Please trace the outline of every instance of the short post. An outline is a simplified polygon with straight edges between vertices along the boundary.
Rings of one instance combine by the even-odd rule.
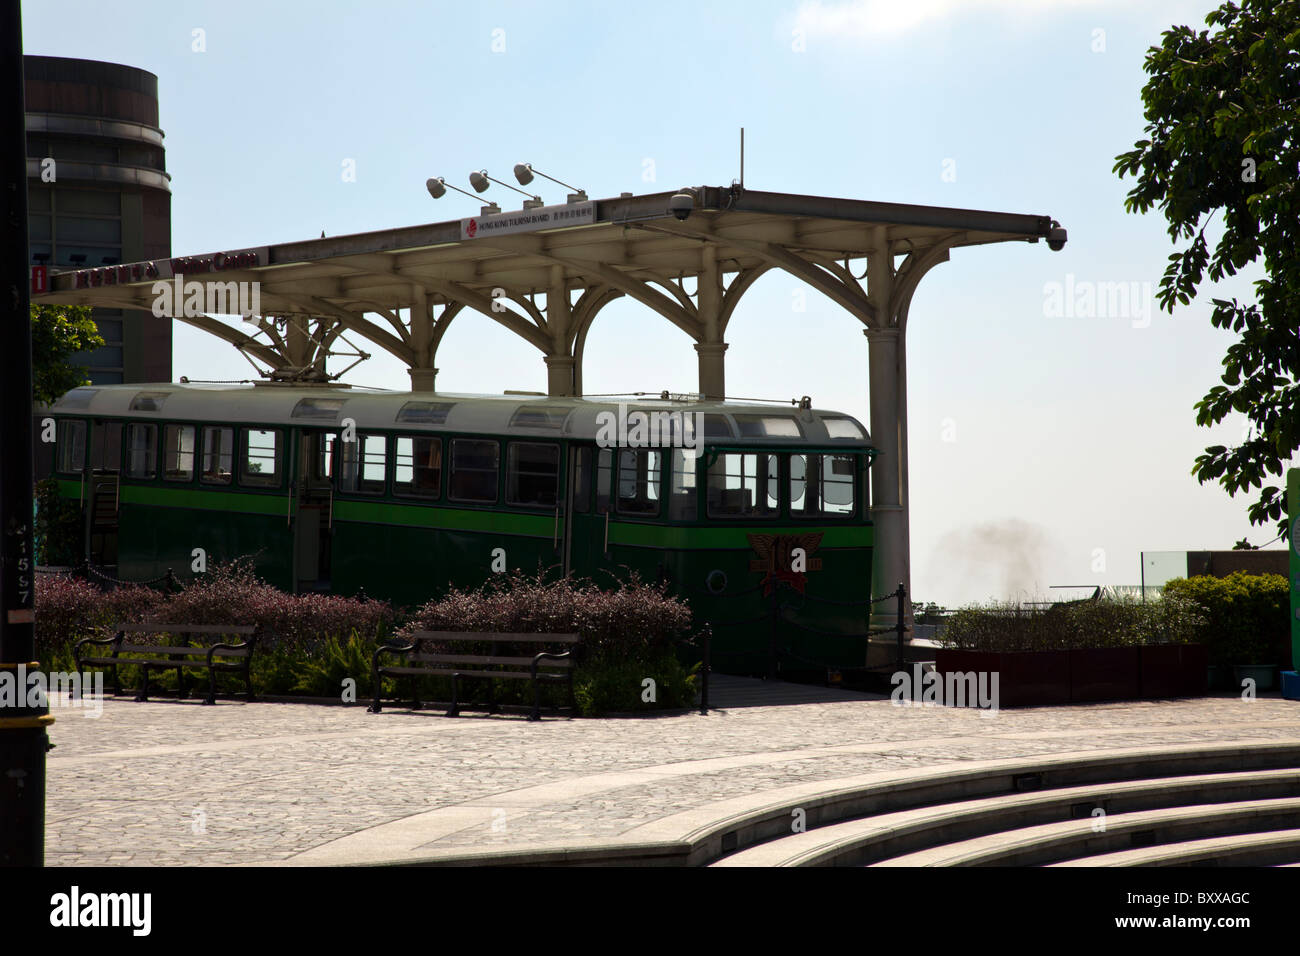
[[[904,614],[905,597],[906,591],[904,585],[900,582],[895,593],[897,600],[897,616],[896,620],[897,642],[897,665],[899,671],[903,670],[904,662],[905,623]]]
[[[767,679],[775,679],[776,674],[777,634],[778,588],[774,587],[772,593],[767,674]]]
[[[709,709],[709,687],[711,664],[711,626],[706,621],[704,631],[704,637],[702,671],[703,681],[701,692],[700,713],[706,717]]]

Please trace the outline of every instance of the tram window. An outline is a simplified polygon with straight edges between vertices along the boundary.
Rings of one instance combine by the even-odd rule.
[[[490,440],[456,439],[451,442],[451,462],[450,497],[455,500],[474,502],[496,503],[498,496],[499,444]]]
[[[735,418],[741,437],[752,438],[774,437],[783,438],[802,438],[802,430],[796,420],[789,416],[765,415],[748,415],[736,414]]]
[[[126,442],[127,452],[126,473],[128,477],[139,479],[154,479],[156,471],[157,449],[157,426],[153,424],[131,423],[126,427]]]
[[[697,456],[679,447],[672,452],[671,488],[669,510],[669,520],[695,520],[697,516],[697,485],[696,472]]]
[[[573,510],[578,513],[588,513],[591,508],[591,495],[593,475],[592,460],[592,449],[587,447],[576,449],[573,482]]]
[[[779,459],[775,454],[743,453],[720,454],[708,471],[707,513],[711,517],[729,517],[738,516],[772,518],[779,514]]]
[[[122,425],[118,422],[96,422],[92,430],[91,447],[91,466],[93,470],[116,472],[120,471]]]
[[[790,455],[790,503],[792,516],[811,515],[843,516],[853,514],[855,509],[856,465],[854,455]]]
[[[201,481],[205,483],[222,484],[230,484],[232,476],[234,429],[226,427],[203,427],[203,449],[201,475]]]
[[[601,448],[598,454],[596,504],[596,513],[606,513],[611,510],[610,493],[612,466],[612,451],[608,448]]]
[[[38,479],[50,476],[54,469],[55,457],[57,445],[57,426],[52,441],[43,440],[47,433],[47,424],[54,424],[54,420],[42,414],[38,414],[34,417],[33,426],[34,430],[33,434],[34,474]]]
[[[338,459],[336,469],[340,490],[357,493],[382,494],[384,490],[387,457],[385,435],[358,433],[355,441],[335,441],[334,445]]]
[[[339,437],[337,433],[316,433],[314,444],[315,452],[311,477],[314,481],[321,481],[330,479],[333,473],[334,458]]]
[[[525,506],[554,507],[557,499],[559,456],[559,446],[552,444],[542,443],[508,442],[507,449],[506,499],[508,504]]]
[[[164,479],[168,481],[191,481],[194,474],[195,442],[195,427],[190,425],[167,425],[164,434]]]
[[[278,430],[243,429],[240,477],[240,484],[248,486],[265,486],[274,487],[280,485],[280,434]]]
[[[427,497],[437,497],[440,492],[442,443],[440,438],[431,438],[400,436],[396,438],[394,494]]]
[[[84,469],[86,445],[86,422],[78,420],[62,420],[58,422],[56,436],[57,460],[57,470],[64,473],[81,473]]]
[[[659,510],[661,454],[658,450],[642,449],[622,449],[619,453],[617,510],[622,513],[655,515]]]

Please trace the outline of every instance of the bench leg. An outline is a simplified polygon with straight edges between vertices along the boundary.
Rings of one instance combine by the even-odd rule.
[[[142,685],[139,693],[134,699],[140,702],[147,701],[148,684],[149,674],[149,667],[146,665],[141,665],[142,679]]]
[[[216,692],[215,683],[215,668],[209,666],[209,691],[207,697],[204,702],[205,705],[215,705],[215,696]]]
[[[71,699],[79,699],[83,696],[81,688],[85,678],[81,662],[78,658],[76,662],[77,667],[78,679],[71,695]]]
[[[500,712],[500,708],[495,696],[495,691],[492,679],[487,677],[488,693],[488,708],[487,712],[490,714],[496,714]]]
[[[117,664],[113,664],[111,667],[113,676],[114,692],[115,696],[121,696],[122,692],[119,669]]]
[[[377,667],[372,667],[373,693],[373,699],[372,703],[367,709],[367,713],[380,713],[382,708],[381,699],[381,678]]]
[[[186,691],[184,673],[184,668],[179,666],[176,668],[178,680],[178,700],[185,700],[187,695]]]
[[[571,710],[571,716],[576,716],[577,713],[576,700],[574,692],[574,681],[572,668],[569,668],[568,681],[569,702]]]
[[[528,718],[529,721],[540,721],[540,686],[535,674],[532,679],[533,691],[533,705],[532,710]]]
[[[451,717],[458,717],[460,713],[458,700],[459,682],[459,675],[455,674],[451,675],[452,687],[451,703],[446,716]]]
[[[246,702],[251,703],[257,701],[253,689],[251,679],[251,650],[249,657],[246,661],[244,669],[246,671],[244,675],[246,684]]]
[[[422,709],[422,704],[419,698],[417,688],[417,678],[414,674],[408,678],[410,682],[411,702],[411,710],[417,710]]]

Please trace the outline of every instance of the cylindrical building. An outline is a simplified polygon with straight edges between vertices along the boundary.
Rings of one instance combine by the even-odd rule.
[[[166,171],[155,74],[137,68],[96,61],[57,57],[25,56],[29,206],[29,241],[32,263],[57,269],[94,267],[170,256],[170,176]],[[143,311],[97,308],[92,313],[106,345],[87,356],[91,384],[171,381],[172,322]]]

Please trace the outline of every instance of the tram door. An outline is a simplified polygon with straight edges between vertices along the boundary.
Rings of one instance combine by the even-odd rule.
[[[117,565],[120,498],[120,485],[122,422],[92,422],[88,505],[85,510],[85,553],[92,564],[112,566]]]
[[[612,479],[612,449],[597,449],[594,445],[571,445],[569,453],[564,545],[564,570],[582,576],[592,576],[599,568],[611,565],[606,558],[608,550],[608,524],[611,506],[610,490]]]
[[[295,484],[294,570],[295,592],[328,592],[330,587],[330,551],[333,516],[333,453],[337,437],[333,432],[306,432],[301,434],[298,445],[298,466]]]

